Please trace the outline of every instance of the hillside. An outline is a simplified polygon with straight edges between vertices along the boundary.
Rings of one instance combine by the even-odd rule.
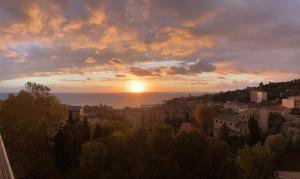
[[[286,82],[270,82],[267,84],[259,83],[261,84],[257,87],[248,87],[242,90],[229,91],[225,92],[221,92],[210,96],[214,101],[222,102],[231,101],[245,102],[249,102],[250,98],[250,91],[253,90],[262,90],[268,92],[268,99],[271,101],[288,97],[289,96],[293,96],[300,95],[300,79],[290,81]]]

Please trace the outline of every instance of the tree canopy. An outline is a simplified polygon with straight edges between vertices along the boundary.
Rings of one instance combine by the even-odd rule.
[[[49,94],[50,88],[43,85],[28,82],[26,85],[26,91],[22,90],[16,95],[11,95],[2,103],[0,113],[0,129],[4,139],[8,152],[9,157],[12,162],[12,166],[15,172],[20,175],[41,177],[54,171],[53,164],[54,162],[50,151],[49,150],[53,145],[53,140],[59,129],[64,125],[67,118],[67,109],[65,105],[61,104],[57,98]]]

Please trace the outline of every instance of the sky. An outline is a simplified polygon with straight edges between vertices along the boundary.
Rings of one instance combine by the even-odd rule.
[[[143,85],[143,90],[150,92],[214,92],[254,86],[260,82],[283,81],[300,78],[300,0],[294,0],[120,0],[0,0],[0,92],[13,92],[18,90],[28,81],[40,83],[47,85],[55,92],[123,92],[130,91],[130,85],[137,82]]]

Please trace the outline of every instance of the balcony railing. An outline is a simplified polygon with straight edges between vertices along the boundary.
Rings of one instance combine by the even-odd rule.
[[[0,136],[0,178],[3,179],[14,179],[14,177],[10,164],[3,141],[1,135]]]

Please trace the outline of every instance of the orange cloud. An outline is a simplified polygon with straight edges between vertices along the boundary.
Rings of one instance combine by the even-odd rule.
[[[165,56],[181,57],[189,55],[198,50],[204,48],[212,48],[215,43],[215,39],[211,36],[197,36],[186,30],[175,28],[164,28],[166,29],[162,29],[160,33],[168,35],[167,36],[167,38],[160,41],[156,41],[150,45],[150,49],[158,52]]]

